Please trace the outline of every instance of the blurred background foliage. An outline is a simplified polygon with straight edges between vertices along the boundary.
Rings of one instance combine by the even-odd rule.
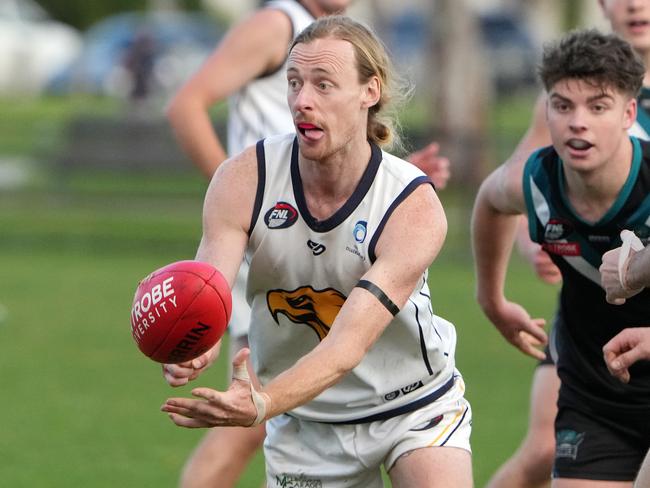
[[[166,2],[157,2],[150,0],[106,0],[98,1],[76,0],[39,0],[40,5],[47,10],[52,17],[60,21],[82,30],[86,29],[96,22],[110,15],[127,11],[144,11],[156,7],[156,3],[162,4]],[[203,10],[202,0],[174,0],[174,7],[182,10],[191,11]]]

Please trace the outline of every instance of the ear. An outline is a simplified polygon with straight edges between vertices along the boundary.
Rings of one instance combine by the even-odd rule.
[[[363,90],[362,99],[362,108],[369,108],[377,104],[381,97],[381,82],[377,76],[373,76],[364,86]]]
[[[636,120],[637,112],[638,108],[637,104],[637,100],[635,98],[631,98],[627,103],[624,114],[624,127],[627,131],[633,125]]]

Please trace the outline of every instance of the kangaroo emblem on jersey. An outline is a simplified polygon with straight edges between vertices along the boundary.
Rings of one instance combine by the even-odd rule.
[[[264,220],[269,229],[279,229],[288,228],[296,222],[298,216],[298,212],[291,204],[284,202],[277,202],[274,207],[268,210],[265,215]]]
[[[327,335],[338,313],[347,297],[338,291],[332,288],[321,290],[316,290],[310,286],[303,286],[292,291],[278,290],[272,290],[267,293],[267,306],[276,323],[278,323],[278,315],[282,314],[296,324],[303,324],[313,329],[321,341]]]

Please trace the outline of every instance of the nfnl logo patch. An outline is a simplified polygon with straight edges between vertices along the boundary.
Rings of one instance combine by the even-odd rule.
[[[573,230],[573,228],[570,223],[557,219],[550,219],[545,227],[544,236],[545,240],[552,241],[562,239],[567,237]]]
[[[264,218],[266,224],[269,229],[279,229],[288,228],[296,222],[298,216],[298,212],[291,204],[284,202],[277,202],[274,207],[268,210]]]

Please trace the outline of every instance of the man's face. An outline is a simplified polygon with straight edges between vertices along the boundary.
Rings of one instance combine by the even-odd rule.
[[[607,18],[610,22],[612,29],[631,44],[634,49],[642,53],[650,52],[650,0],[599,0],[604,13]]]
[[[616,156],[617,152],[628,137],[627,131],[636,118],[636,100],[614,89],[605,89],[577,79],[565,79],[556,83],[549,92],[547,107],[547,122],[553,144],[560,157],[567,166],[576,172],[590,172],[601,167]]]
[[[288,101],[296,129],[301,153],[305,158],[312,160],[322,160],[350,146],[352,141],[365,141],[367,134],[367,109],[378,101],[379,83],[375,77],[369,83],[360,83],[354,49],[349,42],[330,38],[316,40],[307,44],[297,44],[289,55],[287,72],[288,84]]]

